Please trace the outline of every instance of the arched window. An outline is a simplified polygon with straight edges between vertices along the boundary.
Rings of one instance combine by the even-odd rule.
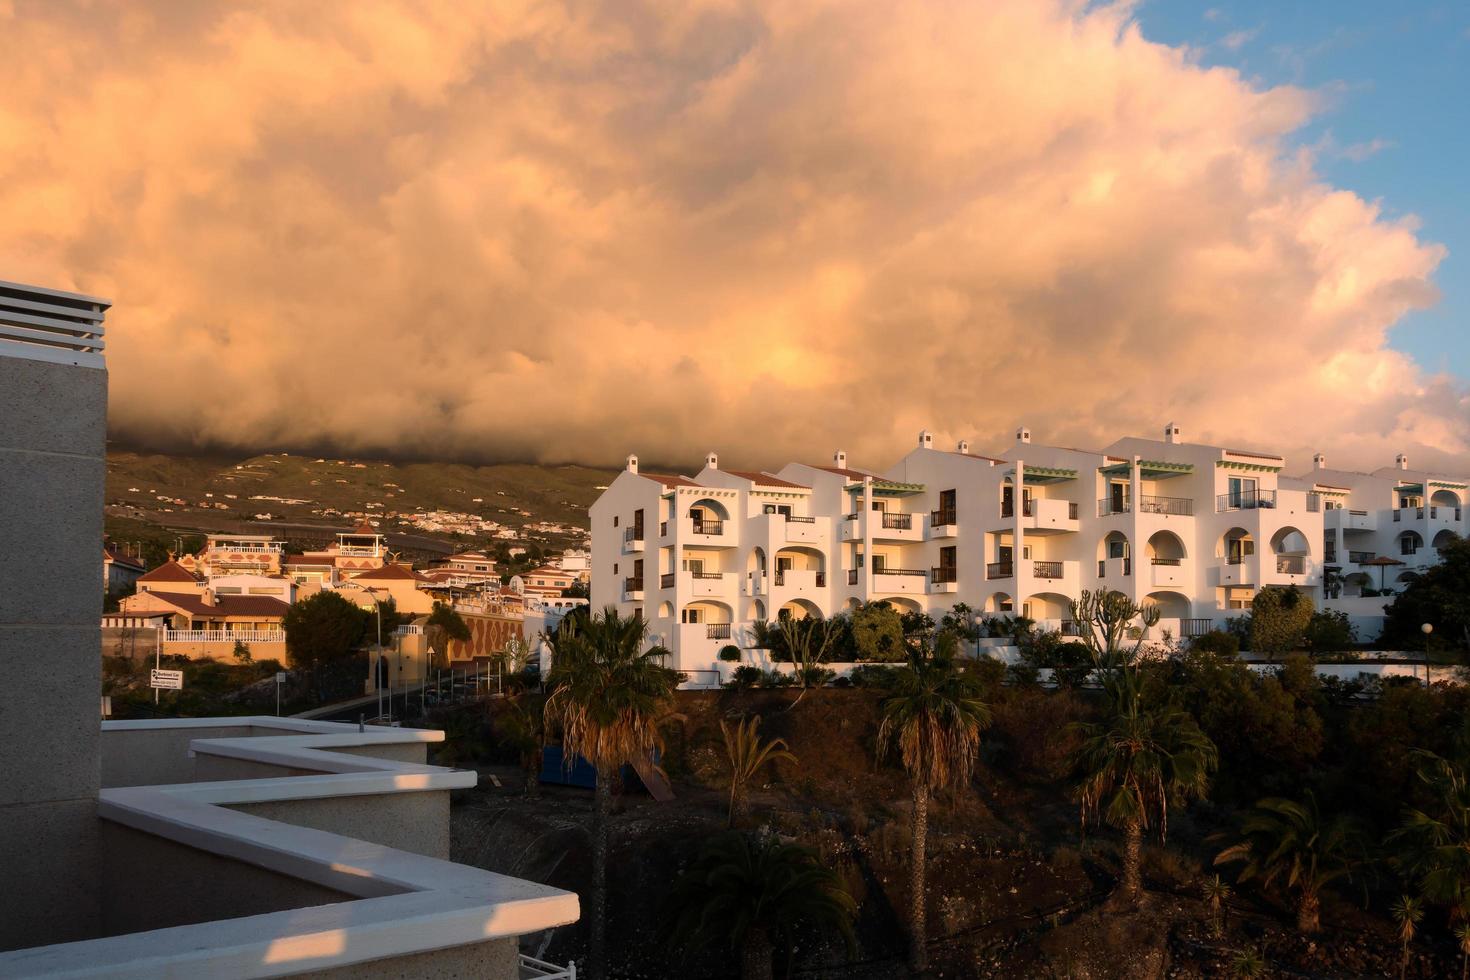
[[[1417,533],[1413,531],[1407,531],[1399,536],[1400,552],[1401,556],[1412,556],[1416,554],[1423,545],[1422,537]]]

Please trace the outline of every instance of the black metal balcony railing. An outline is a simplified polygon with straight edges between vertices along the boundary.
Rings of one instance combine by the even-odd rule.
[[[1320,495],[1315,493],[1309,493],[1307,496],[1307,511],[1312,513],[1319,512],[1322,507],[1322,500]]]
[[[1068,501],[1068,520],[1079,520],[1079,506],[1077,502],[1073,501]]]
[[[1217,512],[1237,510],[1264,509],[1272,509],[1276,507],[1276,490],[1243,490],[1217,495]]]
[[[707,518],[702,520],[696,519],[693,523],[693,532],[696,534],[719,535],[723,533],[723,519],[711,519]]]
[[[784,573],[788,570],[782,569],[778,569],[775,574],[775,586],[784,586],[786,577]],[[815,583],[816,587],[821,588],[825,587],[825,573],[821,571],[815,572]],[[851,585],[856,583],[850,580]]]
[[[1180,620],[1182,637],[1191,638],[1205,635],[1213,630],[1213,621],[1208,618],[1186,618]]]
[[[1143,513],[1174,516],[1193,516],[1193,500],[1189,498],[1184,498],[1149,495],[1141,495],[1138,499],[1138,512]]]
[[[988,563],[986,567],[986,575],[987,579],[996,579],[1009,578],[1014,576],[1014,566],[1012,561],[1004,561],[1000,562]]]
[[[1290,574],[1297,575],[1304,574],[1306,569],[1306,557],[1299,555],[1279,555],[1276,560],[1277,572],[1281,574]]]
[[[1072,636],[1074,637],[1082,635],[1080,629],[1076,621],[1071,619],[1062,619],[1060,625],[1060,631],[1063,636]]]
[[[1064,572],[1063,562],[1058,561],[1033,561],[1032,566],[1033,575],[1038,578],[1049,579],[1062,579]]]
[[[1349,510],[1348,512],[1350,516],[1367,516],[1368,511],[1364,510]]]
[[[858,512],[849,513],[843,516],[844,521],[856,521],[861,514]]]
[[[1353,551],[1349,550],[1348,555],[1350,562],[1359,564],[1371,561],[1377,557],[1375,552],[1365,551]]]
[[[1098,576],[1101,578],[1106,577],[1107,562],[1114,559],[1100,559],[1098,562]],[[1122,558],[1122,563],[1121,574],[1125,576],[1131,575],[1131,558]]]
[[[642,583],[637,579],[633,577],[626,577],[623,583],[623,592],[630,593],[640,592],[644,589]]]
[[[1324,552],[1324,562],[1333,563],[1337,561],[1337,552],[1332,549],[1326,549]]]
[[[882,527],[885,529],[908,530],[912,529],[912,515],[905,513],[890,513],[886,511],[882,513]]]
[[[706,637],[710,639],[730,639],[732,635],[732,624],[728,623],[711,623],[706,625]]]
[[[1180,566],[1182,559],[1175,557],[1165,557],[1153,556],[1150,560],[1152,565],[1175,566]]]
[[[931,581],[935,584],[944,584],[957,582],[957,568],[954,566],[939,566],[931,569]]]
[[[661,574],[660,581],[660,587],[664,589],[669,589],[674,588],[676,576],[673,572]]]
[[[1130,513],[1132,503],[1128,500],[1115,500],[1111,498],[1103,498],[1098,501],[1098,517],[1104,517],[1119,514]]]
[[[813,524],[815,521],[815,517],[805,516],[786,515],[786,521],[789,523],[802,523]]]
[[[859,571],[856,569],[850,569],[847,576],[848,586],[854,586],[858,584],[859,576]]]
[[[625,543],[630,543],[636,541],[644,541],[643,529],[640,527],[630,527],[625,530],[624,537]]]
[[[719,572],[701,571],[695,571],[690,574],[692,578],[698,580],[719,580],[723,578],[723,573]]]
[[[930,527],[941,527],[956,525],[956,512],[952,510],[935,510],[930,513]]]
[[[875,575],[915,577],[926,577],[927,573],[921,569],[908,569],[900,568],[885,567],[873,569]]]
[[[1251,556],[1239,554],[1235,554],[1226,556],[1225,563],[1228,565],[1239,565],[1244,564],[1246,558]]]

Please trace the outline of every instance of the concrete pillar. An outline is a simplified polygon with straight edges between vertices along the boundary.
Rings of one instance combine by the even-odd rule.
[[[873,530],[871,525],[872,477],[864,477],[862,496],[862,511],[858,518],[863,534],[863,572],[860,577],[863,587],[862,601],[866,601],[872,594],[873,538]]]
[[[1139,577],[1142,573],[1138,567],[1136,538],[1139,534],[1141,495],[1141,456],[1134,455],[1131,462],[1130,473],[1130,512],[1124,526],[1129,529],[1127,551],[1132,573],[1128,586],[1124,591],[1137,602],[1143,592],[1137,585]]]
[[[0,665],[7,682],[0,709],[0,836],[6,845],[0,865],[0,950],[82,939],[94,935],[100,923],[97,796],[99,791],[101,556],[107,378],[105,367],[38,359],[19,345],[0,344],[0,538],[7,554],[0,566]]]
[[[1014,616],[1022,616],[1024,596],[1022,585],[1022,573],[1024,549],[1024,460],[1016,459],[1014,467],[1013,492],[1013,571],[1015,578],[1015,586],[1013,598]]]

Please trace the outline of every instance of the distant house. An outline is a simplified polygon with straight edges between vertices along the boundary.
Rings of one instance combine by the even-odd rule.
[[[118,595],[128,590],[146,573],[146,567],[140,559],[120,553],[113,545],[103,543],[103,578],[104,594],[111,596]]]

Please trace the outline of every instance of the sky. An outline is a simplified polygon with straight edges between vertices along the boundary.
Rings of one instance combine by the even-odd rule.
[[[731,465],[772,467],[845,449],[853,465],[884,468],[928,427],[942,440],[1000,449],[1020,423],[1040,442],[1089,447],[1179,423],[1187,439],[1282,451],[1297,463],[1324,449],[1333,466],[1379,467],[1403,450],[1414,464],[1470,471],[1470,374],[1464,342],[1465,119],[1467,16],[1455,7],[1388,18],[1370,5],[1218,6],[998,0],[990,3],[676,2],[282,4],[208,1],[144,6],[1,0],[0,276],[107,296],[112,438],[161,450],[302,450],[474,460],[617,463],[628,453],[693,470],[710,448]]]

